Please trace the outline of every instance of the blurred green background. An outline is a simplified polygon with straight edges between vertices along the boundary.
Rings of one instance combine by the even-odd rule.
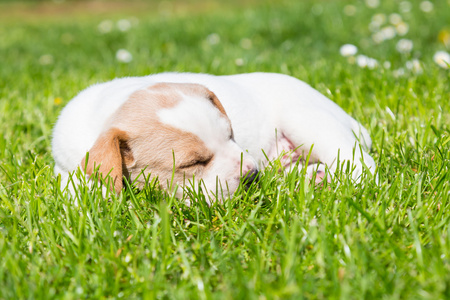
[[[182,1],[0,1],[0,299],[34,298],[41,299],[122,298],[197,299],[450,299],[450,171],[450,90],[448,65],[450,44],[450,0],[423,1],[393,0],[338,1],[312,0],[280,0]],[[283,175],[269,168],[262,178],[262,185],[247,192],[239,191],[229,202],[208,207],[200,200],[189,208],[152,185],[140,192],[127,189],[113,201],[104,201],[100,191],[81,190],[78,205],[61,193],[52,169],[51,130],[61,109],[81,90],[92,84],[124,76],[139,76],[166,71],[228,74],[259,71],[289,74],[307,82],[339,105],[368,129],[373,139],[372,154],[378,165],[379,185],[366,177],[359,186],[345,180],[328,188],[309,187],[297,174]]]

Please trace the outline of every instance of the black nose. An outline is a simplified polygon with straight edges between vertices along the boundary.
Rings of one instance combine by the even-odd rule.
[[[244,175],[243,182],[246,188],[249,188],[253,183],[257,183],[259,179],[259,173],[257,169],[252,169],[254,170],[250,170],[245,176]]]

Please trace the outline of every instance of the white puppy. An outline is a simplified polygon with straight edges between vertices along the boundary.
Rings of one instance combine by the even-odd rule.
[[[97,167],[102,175],[113,180],[113,188],[119,193],[123,186],[123,176],[137,183],[138,187],[143,187],[146,176],[158,177],[160,184],[165,187],[167,182],[173,181],[182,186],[193,180],[195,186],[201,179],[208,193],[226,195],[236,190],[243,175],[253,176],[271,160],[282,155],[283,164],[287,167],[299,160],[303,163],[312,147],[308,170],[311,177],[314,167],[323,173],[325,163],[332,172],[336,170],[338,155],[340,162],[348,161],[354,165],[352,176],[357,181],[363,170],[364,163],[372,173],[376,170],[374,160],[366,151],[371,147],[371,140],[366,130],[337,105],[305,83],[290,76],[270,73],[256,73],[226,76],[183,73],[164,73],[143,77],[122,78],[89,87],[73,99],[63,110],[55,126],[53,136],[53,154],[56,164],[54,173],[61,174],[63,187],[67,185],[70,174],[79,167],[90,176]],[[178,189],[178,196],[182,195],[182,189]]]

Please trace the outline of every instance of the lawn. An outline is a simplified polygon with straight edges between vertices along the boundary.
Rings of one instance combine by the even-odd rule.
[[[450,1],[350,1],[249,1],[175,1],[145,2],[4,2],[0,6],[0,299],[82,299],[86,298],[231,299],[450,299],[450,71],[440,58],[450,51]],[[59,112],[70,99],[89,85],[118,77],[145,75],[164,71],[181,71],[227,74],[260,71],[286,73],[307,82],[341,106],[368,129],[373,139],[372,154],[377,163],[378,184],[368,173],[359,184],[350,181],[344,165],[337,179],[324,186],[311,186],[301,172],[279,173],[276,160],[264,173],[259,184],[238,192],[223,204],[206,205],[202,194],[191,195],[195,202],[189,207],[159,188],[157,182],[150,182],[143,191],[129,187],[110,201],[103,199],[100,190],[81,188],[75,199],[61,192],[58,178],[54,176],[51,152],[51,132]]]

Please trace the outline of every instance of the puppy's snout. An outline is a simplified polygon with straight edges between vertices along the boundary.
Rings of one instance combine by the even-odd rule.
[[[249,188],[251,184],[256,183],[258,182],[259,178],[259,171],[256,169],[250,169],[246,174],[243,179],[243,182],[246,188]]]

